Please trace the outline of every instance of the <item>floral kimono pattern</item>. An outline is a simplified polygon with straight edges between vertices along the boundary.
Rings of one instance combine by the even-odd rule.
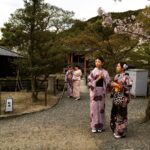
[[[68,70],[66,73],[65,78],[66,83],[67,81],[67,92],[68,96],[72,97],[73,95],[73,83],[72,79],[73,75],[73,71],[72,70]]]
[[[110,78],[108,72],[104,69],[103,68],[101,69],[95,68],[90,74],[88,77],[88,85],[90,92],[90,124],[92,129],[98,130],[102,130],[104,126],[105,114],[105,102],[106,90],[107,86],[110,82]],[[101,72],[103,73],[104,77],[104,78],[99,80],[99,84],[96,80]]]
[[[116,103],[114,103],[114,100],[112,106],[111,115],[110,126],[112,130],[115,134],[116,135],[121,137],[125,137],[127,132],[127,126],[128,122],[127,113],[127,106],[130,100],[129,98],[130,94],[130,90],[132,83],[132,81],[127,73],[123,73],[121,74],[117,74],[114,79],[114,82],[118,83],[121,87],[120,91],[119,92],[118,94],[118,92],[114,92],[112,98],[117,98],[118,95],[119,97],[121,93],[122,94],[124,98],[123,103],[119,104],[121,105],[116,105]]]

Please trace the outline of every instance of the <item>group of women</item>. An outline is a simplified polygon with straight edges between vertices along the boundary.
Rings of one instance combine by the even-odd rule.
[[[68,97],[73,98],[76,100],[80,100],[80,82],[82,74],[82,71],[81,71],[79,66],[77,65],[73,68],[72,66],[68,66],[68,71],[67,71],[65,76],[65,80],[67,84]]]
[[[91,129],[92,133],[100,133],[104,131],[105,117],[105,103],[106,95],[108,91],[108,89],[111,89],[112,106],[110,122],[110,126],[114,135],[115,138],[121,138],[126,136],[127,130],[128,119],[127,116],[127,106],[130,100],[130,89],[132,85],[132,81],[127,73],[125,72],[128,67],[126,63],[120,62],[117,64],[116,69],[117,73],[113,80],[110,79],[108,71],[103,68],[104,60],[102,57],[98,57],[100,58],[95,59],[95,68],[93,69],[88,77],[88,85],[90,93],[90,121]],[[74,71],[70,65],[66,74],[66,79],[68,87],[68,96],[70,97],[74,97],[76,101],[80,99],[80,82],[82,74],[81,69],[80,71],[79,66],[75,66],[75,67]]]
[[[95,68],[93,69],[88,77],[88,86],[90,90],[90,119],[91,129],[93,133],[101,132],[104,131],[105,115],[105,100],[107,92],[108,86],[110,90],[111,88],[112,106],[110,122],[110,126],[113,132],[115,138],[121,138],[126,136],[127,130],[127,125],[128,121],[127,114],[127,106],[130,100],[130,89],[132,85],[132,81],[129,76],[125,71],[128,67],[126,63],[119,62],[116,67],[117,74],[115,76],[113,81],[111,81],[111,80],[108,73],[109,72],[104,69],[103,68],[104,60],[101,56],[95,60]]]

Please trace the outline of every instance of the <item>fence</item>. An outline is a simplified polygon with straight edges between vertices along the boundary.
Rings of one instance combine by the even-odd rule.
[[[64,84],[64,76],[61,77],[61,78],[55,75],[50,75],[47,80],[44,81],[42,85],[39,89],[38,100],[36,103],[33,103],[31,97],[31,80],[22,80],[23,86],[23,90],[17,91],[15,91],[16,87],[16,80],[14,79],[8,79],[10,80],[4,79],[0,79],[0,115],[5,115],[6,113],[6,100],[9,96],[10,97],[13,99],[13,112],[10,112],[14,114],[21,112],[24,112],[31,109],[37,109],[44,106],[53,105],[54,102],[55,104],[56,98],[55,94],[56,95],[63,90]],[[39,81],[37,82],[38,86],[41,85],[41,80],[37,80]]]

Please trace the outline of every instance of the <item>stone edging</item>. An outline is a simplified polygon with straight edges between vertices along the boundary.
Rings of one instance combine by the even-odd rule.
[[[59,103],[60,99],[60,95],[56,97],[58,98],[55,99],[57,99],[56,103],[52,106],[47,107],[49,106],[46,107],[46,108],[39,109],[41,110],[30,111],[16,114],[10,115],[2,115],[0,116],[0,120],[8,119],[13,118],[19,117],[24,115],[33,114],[39,112],[45,111],[50,109],[54,107]]]

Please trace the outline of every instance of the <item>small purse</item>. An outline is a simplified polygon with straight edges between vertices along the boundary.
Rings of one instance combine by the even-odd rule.
[[[113,96],[113,104],[117,105],[118,106],[119,106],[123,104],[125,99],[124,95],[119,92],[115,92]]]

